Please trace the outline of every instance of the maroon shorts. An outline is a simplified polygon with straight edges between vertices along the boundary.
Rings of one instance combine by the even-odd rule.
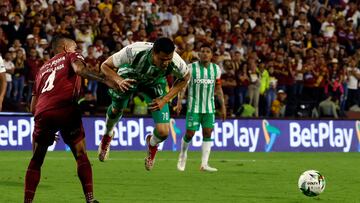
[[[81,113],[76,106],[69,106],[56,109],[52,109],[41,113],[34,118],[35,124],[33,135],[33,141],[37,143],[49,146],[53,144],[55,137],[55,133],[59,131],[65,143],[70,146],[75,144],[82,140],[85,136],[81,118]]]

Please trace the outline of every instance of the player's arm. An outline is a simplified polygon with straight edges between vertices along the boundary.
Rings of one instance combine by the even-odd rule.
[[[224,100],[224,96],[221,83],[221,79],[217,79],[215,86],[215,94],[218,98],[219,102],[221,106],[221,114],[223,115],[221,115],[223,120],[227,119],[226,118],[226,108]]]
[[[89,69],[91,68],[86,67],[86,65],[83,61],[79,60],[76,60],[71,63],[71,64],[76,74],[77,74],[84,78],[91,80],[95,80],[103,83],[107,85],[112,88],[116,88],[116,87],[112,81],[107,78],[106,77],[105,75],[94,70]]]
[[[190,74],[191,73],[187,72],[184,77],[180,79],[176,79],[176,80],[173,85],[173,86],[169,91],[162,99],[167,103],[176,96],[179,92],[185,88],[190,78]]]
[[[108,58],[106,61],[101,64],[100,69],[101,73],[105,75],[108,78],[116,83],[121,91],[125,91],[128,90],[131,85],[132,84],[136,82],[135,80],[131,79],[123,78],[117,74],[114,70],[119,69],[117,68],[124,64],[131,63],[130,54],[131,50],[127,47],[126,47],[121,50]]]
[[[179,115],[182,109],[182,101],[186,93],[188,83],[187,83],[184,88],[180,91],[179,90],[177,101],[176,109],[177,115]]]
[[[190,74],[191,73],[187,72],[184,77],[175,81],[173,86],[165,96],[161,98],[156,98],[153,102],[149,104],[149,110],[152,111],[156,111],[162,109],[162,107],[177,95],[187,84],[190,78]]]

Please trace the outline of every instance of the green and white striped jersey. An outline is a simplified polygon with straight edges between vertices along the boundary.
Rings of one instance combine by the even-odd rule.
[[[188,65],[191,74],[191,78],[188,87],[187,112],[196,113],[215,113],[214,95],[216,80],[221,78],[221,70],[219,66],[213,63],[209,63],[208,67],[204,67],[200,62],[195,62]]]
[[[117,72],[121,77],[135,79],[138,84],[146,85],[147,84],[152,84],[167,75],[172,74],[178,78],[182,79],[188,71],[187,66],[185,62],[175,51],[172,61],[166,70],[160,68],[153,65],[152,61],[151,52],[154,43],[144,42],[136,42],[125,47],[116,53],[112,55],[113,59],[113,64],[119,68]]]

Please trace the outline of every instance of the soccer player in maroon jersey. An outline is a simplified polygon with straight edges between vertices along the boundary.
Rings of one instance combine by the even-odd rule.
[[[82,124],[81,115],[76,102],[80,92],[81,86],[81,77],[102,82],[113,88],[118,89],[122,91],[128,89],[134,80],[115,78],[110,79],[101,74],[98,70],[88,69],[83,57],[79,53],[75,52],[77,46],[73,40],[60,37],[53,40],[52,46],[55,56],[41,67],[36,77],[31,104],[31,112],[34,114],[35,126],[33,134],[33,155],[27,170],[25,180],[25,191],[24,202],[28,203],[32,202],[35,194],[36,188],[40,180],[40,171],[48,148],[54,141],[56,132],[60,131],[64,141],[70,148],[77,163],[77,173],[82,185],[83,191],[87,202],[97,202],[93,196],[93,190],[92,169],[86,152],[85,137],[84,130]]]

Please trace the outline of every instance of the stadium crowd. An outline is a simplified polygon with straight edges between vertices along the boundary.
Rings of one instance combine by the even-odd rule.
[[[50,58],[51,52],[49,48],[53,36],[58,35],[66,36],[76,40],[78,48],[91,68],[97,69],[102,62],[113,53],[136,41],[152,41],[161,36],[170,37],[175,43],[179,54],[188,63],[198,60],[199,47],[204,43],[211,44],[213,48],[213,62],[219,64],[222,69],[222,84],[229,116],[278,117],[288,116],[307,117],[343,117],[346,111],[360,111],[360,92],[359,87],[360,69],[360,2],[355,0],[202,0],[129,1],[103,0],[2,0],[0,6],[0,52],[5,61],[7,86],[4,110],[25,111],[30,101],[35,76],[41,65]],[[87,113],[93,114],[103,110],[110,102],[105,86],[93,81],[85,81],[86,87],[84,98],[79,101]],[[143,97],[140,93],[134,97],[129,106],[128,113],[143,115],[148,113]],[[170,85],[173,78],[168,78]]]

